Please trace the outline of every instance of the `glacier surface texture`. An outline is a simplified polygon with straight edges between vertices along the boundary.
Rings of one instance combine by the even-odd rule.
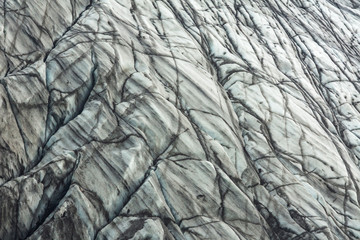
[[[177,239],[360,239],[360,0],[60,0],[0,0],[0,240],[23,239]]]

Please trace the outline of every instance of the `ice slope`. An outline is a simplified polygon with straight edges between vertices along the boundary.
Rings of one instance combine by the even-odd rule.
[[[360,2],[356,0],[115,0],[63,0],[0,0],[0,239],[307,239],[360,239],[360,32]]]

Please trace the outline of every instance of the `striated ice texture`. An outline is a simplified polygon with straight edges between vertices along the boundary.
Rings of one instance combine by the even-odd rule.
[[[360,239],[360,2],[355,0],[76,0],[0,0],[0,240],[20,239],[39,240],[58,239],[255,239]]]

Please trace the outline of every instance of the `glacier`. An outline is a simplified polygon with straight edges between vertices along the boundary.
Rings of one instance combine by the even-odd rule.
[[[0,0],[0,239],[215,239],[360,239],[360,2],[355,0],[130,0]]]

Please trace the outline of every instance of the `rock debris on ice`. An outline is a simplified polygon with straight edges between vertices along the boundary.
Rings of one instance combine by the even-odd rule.
[[[352,0],[255,0],[85,0],[67,1],[35,0],[0,0],[0,239],[254,239],[360,239],[360,3]]]

